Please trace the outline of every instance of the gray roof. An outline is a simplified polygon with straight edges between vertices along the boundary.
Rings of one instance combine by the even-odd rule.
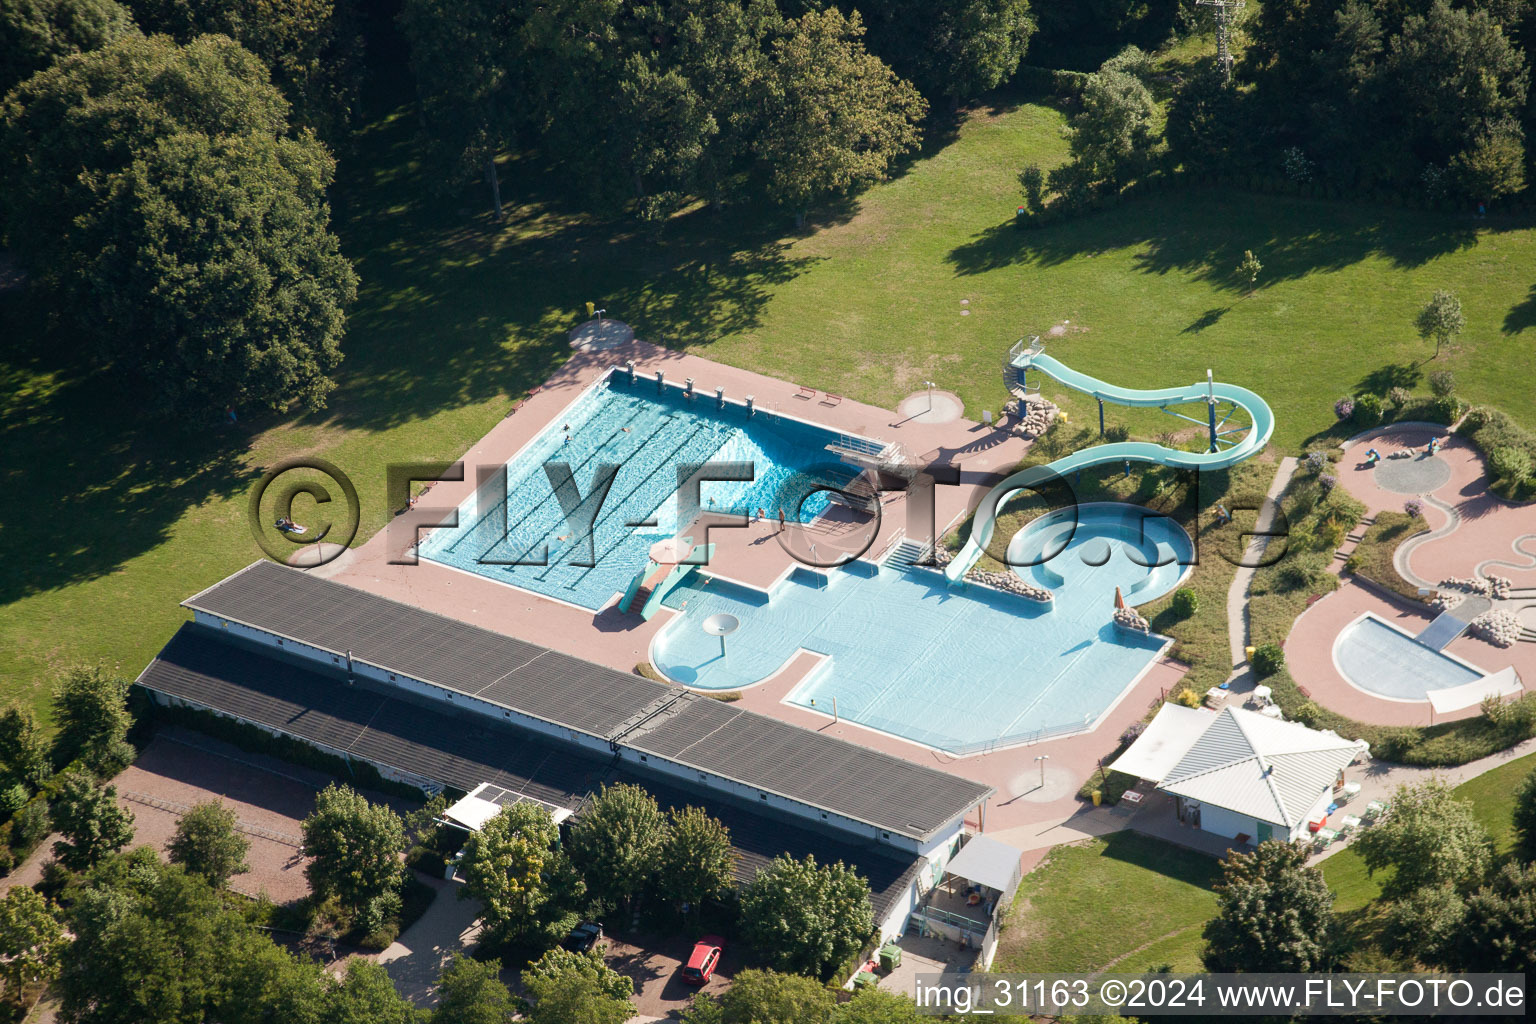
[[[1272,719],[1258,713],[1229,707],[1222,710],[1162,781],[1161,790],[1295,829],[1335,780],[1339,772],[1367,748],[1362,741],[1345,739],[1332,732],[1314,730],[1298,723]]]
[[[747,883],[777,855],[814,856],[821,863],[841,861],[854,867],[870,884],[876,912],[882,916],[905,894],[913,876],[927,860],[895,854],[890,848],[844,840],[770,811],[730,801],[682,781],[644,776],[571,744],[547,739],[507,723],[444,705],[431,706],[359,685],[347,685],[331,667],[252,646],[205,627],[186,623],[137,679],[143,687],[384,766],[403,770],[468,793],[484,781],[517,796],[529,797],[575,811],[598,786],[630,781],[648,790],[663,808],[700,807],[727,826],[735,853],[737,881]]]
[[[182,603],[188,607],[343,656],[350,651],[356,660],[481,699],[551,723],[611,741],[632,720],[668,697],[670,688],[638,676],[618,671],[267,561],[257,562]]]
[[[258,562],[184,602],[188,607],[337,654],[462,693],[756,789],[909,838],[927,840],[996,791],[992,787],[734,707],[678,687],[669,687],[269,562]]]

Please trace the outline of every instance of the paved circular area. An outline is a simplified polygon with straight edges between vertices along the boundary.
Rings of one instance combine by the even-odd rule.
[[[1385,490],[1402,494],[1424,494],[1433,492],[1451,480],[1452,470],[1447,460],[1418,453],[1409,458],[1386,458],[1378,462],[1374,469],[1374,483]]]
[[[301,546],[286,559],[286,564],[300,568],[310,568],[331,562],[347,549],[341,545],[322,541],[317,543]]]
[[[954,422],[961,418],[963,411],[963,403],[958,396],[950,392],[936,389],[930,392],[926,389],[914,393],[903,399],[897,407],[898,418],[904,422],[914,422],[930,424],[940,424]]]
[[[613,319],[605,318],[601,320],[589,320],[572,329],[568,334],[571,347],[583,351],[600,351],[615,348],[631,342],[635,338],[634,330],[624,322]]]
[[[1053,801],[1076,793],[1081,781],[1073,771],[1067,768],[1051,766],[1048,761],[1042,786],[1039,767],[1032,765],[1025,771],[1009,780],[1008,788],[1013,800],[1041,803]]]

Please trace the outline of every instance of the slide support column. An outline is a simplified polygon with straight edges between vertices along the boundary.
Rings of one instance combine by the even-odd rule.
[[[1099,428],[1100,437],[1103,438],[1105,433],[1104,403],[1102,398],[1098,398]]]

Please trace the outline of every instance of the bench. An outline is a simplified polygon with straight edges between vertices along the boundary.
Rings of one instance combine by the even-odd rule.
[[[831,406],[836,406],[843,400],[843,396],[826,392],[820,404]]]
[[[798,391],[795,397],[804,400],[808,400],[814,398],[817,393],[816,389],[803,386],[799,386]]]

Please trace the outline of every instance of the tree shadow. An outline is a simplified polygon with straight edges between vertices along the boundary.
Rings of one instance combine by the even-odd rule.
[[[532,153],[506,160],[501,185],[507,213],[501,225],[491,221],[483,183],[441,196],[417,158],[414,120],[403,106],[363,130],[355,165],[343,169],[338,231],[363,280],[344,344],[346,358],[328,408],[310,418],[347,427],[384,429],[449,408],[519,394],[543,381],[570,356],[565,332],[583,318],[587,300],[634,326],[639,338],[670,347],[692,347],[755,328],[776,287],[806,269],[814,261],[787,255],[791,242],[776,230],[789,224],[756,211],[693,209],[659,226],[584,213],[559,172]],[[853,200],[821,210],[818,225],[854,215]]]
[[[7,500],[0,538],[0,605],[106,575],[168,539],[184,514],[208,501],[227,498],[247,488],[257,472],[244,462],[245,428],[204,423],[168,424],[144,417],[142,394],[119,374],[91,366],[75,344],[47,330],[36,297],[18,289],[0,297],[0,334],[16,340],[0,352],[0,427],[5,439],[0,465]]]
[[[1208,309],[1189,325],[1182,329],[1181,333],[1187,334],[1200,332],[1217,324],[1224,315],[1231,310],[1231,306]]]
[[[1356,385],[1357,392],[1384,395],[1395,387],[1410,389],[1417,385],[1423,377],[1420,365],[1407,363],[1385,365],[1367,373]]]
[[[1081,257],[1138,247],[1133,260],[1138,271],[1149,274],[1182,273],[1235,293],[1243,287],[1231,273],[1246,248],[1262,255],[1266,283],[1293,280],[1314,272],[1339,270],[1369,257],[1383,258],[1398,268],[1417,267],[1434,258],[1475,245],[1477,233],[1472,225],[1442,215],[1355,204],[1241,193],[1191,185],[1162,195],[1128,199],[1110,212],[1088,212],[1037,229],[1017,230],[1011,221],[993,225],[952,250],[946,258],[963,276],[1016,266],[1053,267]]]
[[[1504,334],[1518,334],[1531,327],[1536,326],[1536,285],[1533,285],[1527,298],[1523,301],[1511,307],[1504,320],[1503,330]]]

